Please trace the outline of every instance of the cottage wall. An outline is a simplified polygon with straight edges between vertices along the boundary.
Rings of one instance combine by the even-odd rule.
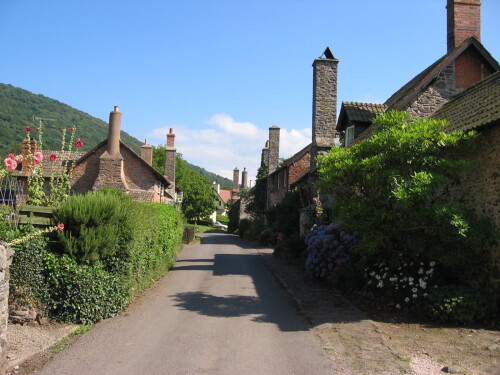
[[[99,170],[99,159],[102,154],[106,151],[106,147],[101,147],[82,161],[73,171],[72,185],[72,189],[74,192],[82,194],[91,191],[98,176]]]
[[[130,190],[131,189],[137,189],[146,191],[151,192],[155,192],[155,187],[157,184],[158,178],[151,172],[146,170],[142,161],[136,155],[132,155],[132,153],[126,149],[122,148],[120,151],[124,160],[124,168],[125,180]]]
[[[428,118],[447,102],[457,93],[455,86],[455,69],[454,64],[451,64],[441,72],[434,83],[430,86],[420,95],[417,98],[407,109],[410,114],[411,118],[421,117]]]

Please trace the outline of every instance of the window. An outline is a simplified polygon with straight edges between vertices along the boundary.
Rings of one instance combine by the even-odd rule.
[[[346,128],[345,143],[345,147],[349,146],[354,140],[354,133],[355,129],[354,125],[353,125]]]

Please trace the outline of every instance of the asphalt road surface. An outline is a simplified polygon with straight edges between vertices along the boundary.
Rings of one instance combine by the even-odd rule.
[[[198,374],[251,375],[333,374],[332,364],[320,347],[319,340],[309,331],[306,323],[296,312],[286,295],[263,265],[256,250],[235,236],[223,233],[204,234],[200,244],[186,246],[175,266],[168,275],[140,297],[120,316],[100,322],[84,335],[71,347],[55,356],[38,374],[45,375],[81,375]]]

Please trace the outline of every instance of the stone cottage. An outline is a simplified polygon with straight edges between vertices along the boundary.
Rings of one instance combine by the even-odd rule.
[[[117,106],[110,114],[108,138],[99,144],[76,161],[76,167],[73,172],[72,189],[77,193],[82,193],[108,187],[119,189],[130,195],[134,200],[167,203],[175,202],[180,191],[175,186],[175,164],[176,150],[174,146],[175,135],[172,128],[167,136],[165,171],[165,176],[158,172],[152,166],[153,147],[146,142],[141,148],[141,156],[138,155],[120,140],[121,119],[122,115]]]

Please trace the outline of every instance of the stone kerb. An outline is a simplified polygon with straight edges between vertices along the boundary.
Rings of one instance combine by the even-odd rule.
[[[6,368],[7,337],[8,306],[9,282],[9,274],[8,270],[12,261],[12,257],[14,253],[12,249],[6,247],[2,244],[0,244],[0,374],[5,374]]]

